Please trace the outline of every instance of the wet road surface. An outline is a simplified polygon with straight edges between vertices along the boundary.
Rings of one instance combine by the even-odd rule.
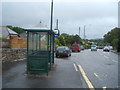
[[[72,60],[74,61],[72,62],[74,62],[78,65],[80,64],[86,73],[86,74],[90,80],[94,87],[95,88],[100,88],[104,87],[109,88],[117,88],[118,86],[118,55],[114,53],[110,52],[103,52],[102,50],[94,51],[86,50],[82,52],[74,55],[74,58],[77,58]]]
[[[3,64],[3,84],[3,88],[88,88],[88,86],[85,80],[82,75],[81,71],[80,71],[78,66],[81,65],[88,78],[92,84],[95,88],[104,88],[102,87],[111,88],[117,88],[118,86],[118,63],[119,65],[118,59],[118,55],[114,53],[110,52],[104,52],[101,50],[95,51],[85,50],[78,53],[76,52],[72,53],[72,56],[67,58],[55,58],[55,63],[54,68],[50,71],[48,77],[46,74],[38,75],[26,75],[25,73],[26,65],[26,61],[14,62],[6,64]]]

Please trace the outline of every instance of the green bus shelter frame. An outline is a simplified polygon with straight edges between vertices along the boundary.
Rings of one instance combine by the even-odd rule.
[[[53,30],[45,29],[25,29],[23,30],[27,31],[27,73],[47,73],[48,76],[48,73],[54,63],[54,34]]]

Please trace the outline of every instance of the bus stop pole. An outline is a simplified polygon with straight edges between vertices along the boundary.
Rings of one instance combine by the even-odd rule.
[[[53,57],[49,57],[52,59],[52,63],[54,63],[54,38],[53,34],[51,33],[51,37],[50,48],[51,46],[50,53],[52,50],[52,55],[51,56]],[[52,32],[52,28],[53,20],[53,0],[52,0],[51,5],[51,19],[50,28],[51,32]]]

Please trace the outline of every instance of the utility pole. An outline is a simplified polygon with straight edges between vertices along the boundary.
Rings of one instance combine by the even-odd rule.
[[[85,28],[86,26],[84,24],[84,41],[86,39],[85,32]]]
[[[52,30],[53,18],[53,0],[52,0],[51,5],[51,19],[50,26],[50,30]]]
[[[80,36],[80,26],[79,28],[79,38]]]
[[[120,30],[120,0],[118,3],[118,27]],[[120,44],[120,40],[119,38],[118,45],[118,50],[116,51],[120,52],[120,46],[119,48]],[[118,37],[120,37],[120,34],[118,34]]]

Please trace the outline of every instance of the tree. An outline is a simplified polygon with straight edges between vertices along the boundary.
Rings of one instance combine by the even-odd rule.
[[[107,44],[105,42],[104,44],[104,39],[92,39],[88,41],[93,42],[97,44],[97,46],[103,46]]]
[[[75,43],[75,42],[79,44],[80,44],[82,40],[81,39],[77,34],[76,35],[72,37],[71,44]]]
[[[120,44],[120,28],[115,28],[111,30],[111,31],[104,35],[104,41],[105,43],[110,45],[113,46],[114,49],[117,49],[118,52],[120,52],[120,46],[119,48]]]
[[[118,38],[118,44],[117,51],[120,52],[120,29],[119,27]]]
[[[55,38],[55,41],[56,47],[61,46],[62,46],[58,39],[59,38]]]
[[[75,42],[80,44],[81,42],[81,38],[77,35],[71,35],[64,33],[60,35],[59,36],[56,40],[55,38],[55,41],[58,47],[59,45],[62,46],[60,45],[65,46],[71,46],[74,42],[75,44]],[[58,44],[58,42],[59,42],[59,43]]]
[[[58,38],[60,44],[58,45],[65,46],[66,45],[65,42],[65,40],[63,36],[61,34]]]

